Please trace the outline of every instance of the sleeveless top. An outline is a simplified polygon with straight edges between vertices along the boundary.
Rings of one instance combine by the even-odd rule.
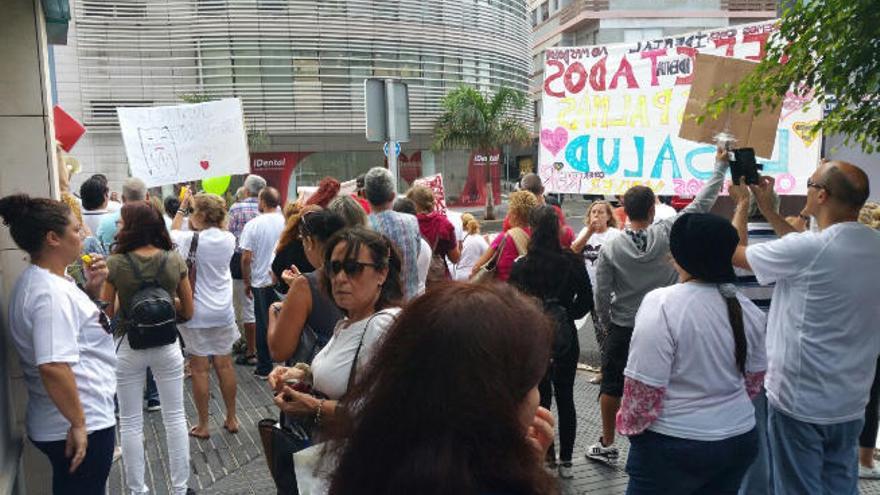
[[[305,322],[317,333],[319,347],[323,347],[328,342],[332,335],[337,322],[341,320],[344,316],[337,306],[333,303],[321,289],[317,270],[304,275],[309,285],[312,299],[312,309]]]

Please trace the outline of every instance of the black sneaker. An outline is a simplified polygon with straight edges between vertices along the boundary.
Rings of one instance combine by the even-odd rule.
[[[272,371],[264,372],[266,373],[261,372],[258,370],[254,370],[253,375],[257,378],[261,380],[267,380],[271,372]]]
[[[160,411],[161,409],[161,405],[159,400],[157,399],[149,399],[147,401],[145,409],[149,412],[153,412]]]

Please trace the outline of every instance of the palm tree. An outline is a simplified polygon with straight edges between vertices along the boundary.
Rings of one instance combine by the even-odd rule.
[[[447,94],[440,102],[445,112],[439,117],[434,129],[434,141],[432,147],[434,151],[457,148],[464,148],[483,153],[488,157],[492,151],[508,144],[527,145],[531,142],[531,134],[528,128],[519,120],[510,115],[510,110],[522,109],[528,102],[524,93],[502,86],[490,97],[485,96],[474,87],[460,86]],[[490,220],[494,219],[494,200],[488,159],[485,167],[486,177],[486,204],[485,219]]]

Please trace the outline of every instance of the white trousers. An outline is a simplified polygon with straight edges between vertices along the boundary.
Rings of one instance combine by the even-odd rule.
[[[119,427],[127,485],[131,494],[146,494],[149,490],[145,483],[145,457],[143,411],[143,392],[147,367],[151,368],[157,387],[162,407],[161,412],[165,430],[173,495],[185,495],[190,473],[190,462],[189,441],[183,398],[184,359],[178,342],[164,346],[142,350],[132,350],[124,337],[118,349],[117,380],[117,393],[119,409]]]

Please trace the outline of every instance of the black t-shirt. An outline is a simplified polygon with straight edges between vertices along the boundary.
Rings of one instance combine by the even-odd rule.
[[[281,251],[275,254],[271,268],[278,281],[276,288],[279,292],[286,294],[289,288],[282,278],[282,273],[292,265],[295,265],[302,274],[313,272],[314,268],[308,260],[305,253],[303,244],[301,240],[294,240]]]

